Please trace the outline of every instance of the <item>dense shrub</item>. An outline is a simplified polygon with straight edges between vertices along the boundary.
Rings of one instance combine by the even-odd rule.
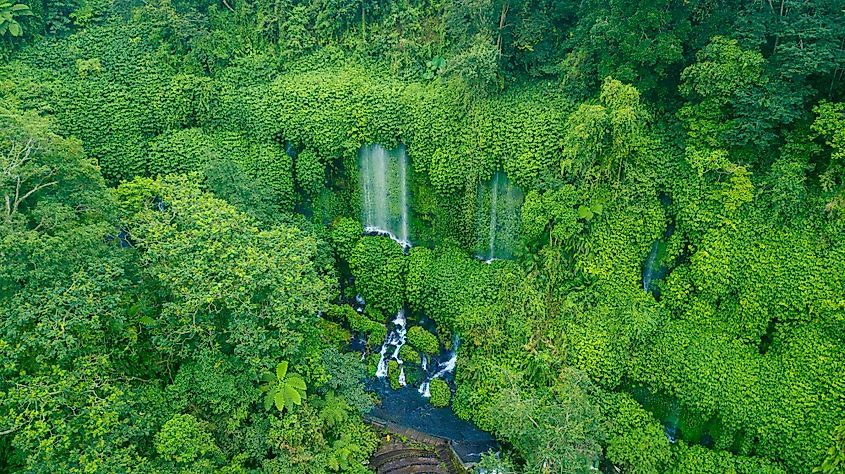
[[[362,237],[355,246],[349,261],[351,271],[355,278],[355,285],[359,292],[370,305],[384,314],[395,314],[402,307],[404,300],[404,285],[407,262],[401,247],[395,242],[387,238],[379,237]]]
[[[363,227],[357,219],[347,218],[341,218],[332,223],[331,234],[331,238],[333,246],[338,257],[344,261],[348,261],[351,257],[353,250],[360,239],[363,232]]]

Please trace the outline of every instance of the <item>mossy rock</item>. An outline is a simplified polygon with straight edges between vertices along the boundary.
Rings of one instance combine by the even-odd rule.
[[[317,320],[317,326],[320,330],[323,339],[328,343],[337,347],[342,347],[349,343],[351,339],[351,333],[342,327],[340,324],[321,318]]]
[[[367,373],[370,377],[374,377],[378,369],[378,363],[380,359],[380,354],[376,352],[370,353],[366,360],[367,368]]]
[[[414,326],[409,329],[407,335],[407,339],[410,344],[419,351],[431,355],[435,354],[439,352],[439,345],[436,337],[430,332],[419,326]]]
[[[401,369],[397,361],[395,360],[388,360],[388,377],[390,385],[393,390],[397,390],[402,387],[399,382],[400,371]]]
[[[401,358],[406,365],[408,364],[419,365],[421,360],[420,354],[409,345],[406,344],[401,347],[399,354],[400,360]]]
[[[433,406],[442,408],[449,405],[451,398],[451,391],[448,385],[445,381],[439,379],[435,379],[430,382],[429,389],[431,397],[430,397],[429,401]]]
[[[409,386],[415,385],[418,381],[422,379],[424,374],[422,372],[419,366],[410,365],[404,364],[406,380],[406,384]]]

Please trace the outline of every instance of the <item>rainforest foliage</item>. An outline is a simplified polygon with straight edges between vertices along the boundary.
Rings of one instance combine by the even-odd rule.
[[[630,473],[844,473],[845,465],[845,9],[842,0],[713,1],[477,0],[0,0],[0,472],[364,473],[381,436],[362,419],[377,401],[363,386],[397,310],[435,321],[437,332],[411,326],[402,355],[411,365],[460,338],[455,382],[432,381],[431,400],[497,436],[503,452],[484,456],[478,472],[582,473],[594,466]],[[385,237],[363,236],[357,155],[362,144],[408,147],[411,251]],[[513,258],[484,263],[477,256],[480,194],[498,171],[522,192],[519,212],[496,225],[520,230],[507,245]],[[369,358],[347,351],[352,333],[364,339]],[[362,314],[347,304],[359,294],[368,305]],[[398,386],[397,367],[389,367],[391,385]]]

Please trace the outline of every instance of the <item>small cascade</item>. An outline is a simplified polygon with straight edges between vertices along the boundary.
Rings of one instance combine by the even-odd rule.
[[[657,270],[656,265],[661,243],[660,240],[655,240],[652,245],[646,260],[645,261],[643,271],[643,277],[642,282],[644,291],[651,291],[656,271]]]
[[[489,182],[479,184],[477,192],[477,201],[475,231],[476,240],[475,251],[478,258],[488,263],[498,259],[510,258],[519,239],[521,209],[523,198],[522,192],[508,180],[506,174],[497,170]]]
[[[670,443],[676,443],[678,438],[678,429],[676,425],[671,424],[667,424],[664,428],[664,432],[667,439]]]
[[[668,416],[664,424],[664,432],[669,442],[672,443],[676,443],[679,437],[679,432],[680,406],[677,399],[673,399],[670,405]]]
[[[380,350],[380,358],[377,366],[376,377],[383,378],[388,375],[388,361],[392,359],[397,361],[402,368],[403,362],[399,356],[400,349],[406,343],[407,323],[404,307],[397,314],[392,323],[394,327],[388,334]],[[404,381],[404,369],[400,374],[400,383]],[[392,346],[393,350],[390,356],[386,355]]]
[[[366,234],[387,236],[399,243],[406,252],[412,245],[409,233],[408,173],[408,161],[404,145],[389,151],[379,144],[361,147],[358,157],[361,200],[361,218]]]
[[[497,208],[498,196],[498,190],[500,178],[500,174],[496,173],[493,180],[493,186],[490,199],[491,202],[490,207],[490,217],[489,234],[488,238],[489,242],[488,256],[487,261],[493,262],[492,261],[495,257],[495,248],[497,224],[498,206]]]
[[[457,352],[459,343],[459,339],[455,337],[452,351],[450,351],[450,358],[438,365],[438,370],[424,381],[421,385],[418,390],[421,395],[426,398],[430,398],[430,382],[435,379],[442,379],[446,374],[453,373],[455,369],[457,360]]]
[[[295,147],[294,147],[292,142],[286,140],[285,145],[285,150],[286,154],[292,158],[297,158],[298,154]]]
[[[388,343],[384,343],[380,351],[380,359],[377,366],[376,377],[383,378],[387,376],[387,361],[385,357],[388,347]]]
[[[670,216],[670,220],[661,237],[654,240],[647,256],[643,264],[642,283],[644,291],[649,292],[658,300],[660,297],[660,290],[656,282],[665,278],[669,270],[664,262],[667,244],[674,231],[674,218]],[[671,204],[672,200],[666,193],[660,193],[659,199],[664,209],[668,208]]]
[[[421,369],[423,372],[427,371],[428,360],[427,355],[423,354],[421,354]]]

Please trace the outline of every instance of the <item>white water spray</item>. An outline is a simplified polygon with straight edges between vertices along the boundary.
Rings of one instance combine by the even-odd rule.
[[[362,215],[365,233],[387,236],[398,242],[406,252],[411,246],[409,231],[408,174],[408,161],[404,146],[389,151],[380,145],[363,146],[359,152],[359,180],[361,189]]]
[[[392,359],[397,361],[402,369],[400,373],[400,384],[404,386],[404,375],[403,362],[399,356],[400,349],[406,343],[407,323],[404,307],[397,314],[393,321],[394,329],[389,332],[380,350],[380,357],[377,368],[376,375],[379,379],[388,376],[388,361]],[[392,346],[393,351],[390,356],[386,355]]]
[[[459,341],[456,336],[453,344],[453,348],[449,359],[439,364],[438,371],[424,381],[418,390],[421,395],[426,398],[430,398],[430,382],[435,379],[439,379],[446,375],[446,374],[454,372],[457,360],[457,353]]]
[[[521,212],[523,197],[522,192],[512,183],[508,179],[504,172],[497,170],[489,181],[479,183],[477,190],[477,203],[475,221],[475,253],[477,258],[487,263],[500,259],[510,258],[519,239]]]
[[[401,242],[407,243],[410,246],[408,226],[408,209],[407,170],[407,156],[403,147],[400,154],[399,172],[400,182],[400,206],[401,210],[400,223],[400,234]]]

